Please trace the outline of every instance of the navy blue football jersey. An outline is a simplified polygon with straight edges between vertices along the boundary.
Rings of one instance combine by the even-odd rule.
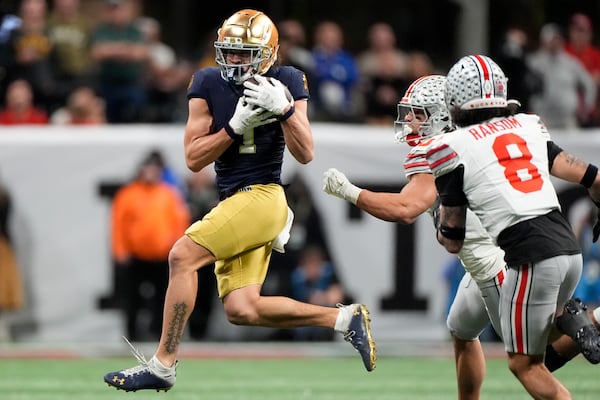
[[[256,184],[281,183],[281,174],[285,144],[283,133],[280,122],[276,121],[259,127],[238,138],[231,145],[215,162],[216,180],[222,199],[227,197],[237,190],[245,186]],[[242,96],[243,86],[237,86],[223,79],[219,67],[209,67],[194,72],[187,94],[188,99],[195,98],[201,98],[207,101],[209,109],[213,117],[213,123],[212,132],[219,132],[233,116],[238,99]],[[308,99],[309,95],[304,72],[290,66],[278,66],[270,69],[264,76],[276,78],[287,86],[295,100]]]

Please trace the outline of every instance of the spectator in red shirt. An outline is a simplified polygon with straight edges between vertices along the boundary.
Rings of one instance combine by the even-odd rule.
[[[576,13],[571,17],[569,25],[568,40],[565,46],[565,50],[579,60],[584,66],[594,80],[600,90],[600,49],[593,45],[593,38],[594,32],[591,19],[587,15],[580,13]],[[600,126],[600,97],[598,95],[595,107],[587,122],[583,126]]]
[[[33,90],[30,84],[25,80],[18,79],[10,83],[7,89],[6,96],[6,105],[4,109],[0,111],[0,125],[45,124],[49,124],[49,118],[45,110],[36,107],[33,101]]]

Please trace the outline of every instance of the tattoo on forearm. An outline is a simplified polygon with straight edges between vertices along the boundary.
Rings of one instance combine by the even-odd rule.
[[[168,354],[172,354],[176,352],[179,345],[181,341],[183,334],[185,322],[185,315],[187,311],[187,305],[184,303],[176,303],[173,308],[173,316],[170,322],[167,335],[167,339],[165,343],[165,348]]]
[[[587,165],[584,161],[574,155],[565,152],[566,160],[566,162],[570,165]]]

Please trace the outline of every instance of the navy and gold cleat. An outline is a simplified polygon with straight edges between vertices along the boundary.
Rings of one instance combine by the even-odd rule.
[[[132,349],[134,355],[140,363],[136,366],[124,370],[106,373],[103,379],[107,384],[120,390],[129,391],[146,390],[166,391],[170,390],[175,383],[176,377],[176,370],[177,362],[172,368],[166,368],[159,364],[158,360],[154,357],[148,361],[145,358],[127,339],[125,339]]]
[[[348,328],[344,334],[344,340],[352,344],[361,356],[365,367],[367,371],[371,371],[375,368],[376,356],[376,349],[374,340],[372,339],[370,323],[369,311],[365,305],[359,304],[353,304],[345,307],[353,307],[353,312],[352,317]]]
[[[587,312],[587,308],[580,299],[572,298],[567,301],[564,307],[563,314],[556,319],[556,324],[559,330],[573,339],[578,346],[582,354],[590,363],[595,364],[600,363],[600,331],[593,323]]]

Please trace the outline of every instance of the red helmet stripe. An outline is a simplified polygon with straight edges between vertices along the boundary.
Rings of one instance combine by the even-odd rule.
[[[478,55],[472,56],[478,68],[481,72],[482,80],[481,84],[482,89],[486,87],[484,83],[491,80],[491,69],[486,60],[482,56]],[[490,93],[483,93],[487,99],[493,95]],[[493,89],[493,83],[491,86]]]
[[[429,77],[430,76],[422,76],[416,80],[410,85],[406,91],[404,96],[401,100],[402,104],[403,103],[409,102],[409,99],[412,93],[422,80],[423,80]]]

